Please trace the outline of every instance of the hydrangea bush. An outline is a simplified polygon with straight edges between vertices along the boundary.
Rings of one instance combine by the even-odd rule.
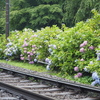
[[[88,68],[90,71],[91,72],[95,70],[96,71],[99,71],[100,69],[98,70],[99,62],[95,60],[97,56],[96,53],[99,48],[98,46],[100,45],[100,14],[99,14],[94,10],[91,11],[95,14],[94,15],[91,19],[87,19],[86,22],[80,21],[82,22],[77,23],[74,27],[70,28],[66,27],[63,23],[62,26],[61,28],[60,28],[55,25],[51,27],[47,27],[43,28],[40,30],[34,31],[30,29],[25,29],[21,31],[17,31],[17,30],[11,32],[10,37],[9,35],[7,44],[5,41],[5,44],[0,41],[0,47],[1,49],[0,54],[4,56],[8,56],[12,59],[15,55],[19,57],[21,61],[27,61],[31,64],[32,64],[38,60],[41,60],[46,62],[47,64],[48,62],[47,69],[50,70],[55,70],[60,71],[62,75],[66,75],[66,73],[76,75],[73,77],[78,78],[82,76],[83,76],[84,69],[88,66]],[[92,65],[91,61],[92,61],[94,65]],[[10,55],[8,55],[8,52],[9,50],[9,53]],[[13,43],[12,44],[12,45],[9,44]],[[10,53],[14,53],[12,54],[10,54]],[[17,53],[14,52],[16,51]],[[18,53],[17,51],[18,49]]]
[[[7,36],[0,34],[0,59],[4,59],[5,58],[4,53],[5,52],[3,52],[6,47],[6,45],[5,47],[7,40],[6,42],[5,37]]]
[[[58,35],[57,38],[58,39],[52,40],[56,43],[54,44],[57,45],[57,49],[55,49],[50,57],[52,59],[53,63],[52,68],[55,69],[55,68],[60,70],[62,73],[63,74],[67,72],[68,73],[72,74],[73,73],[77,73],[74,71],[74,67],[76,66],[79,67],[79,71],[83,72],[84,66],[86,66],[90,61],[90,59],[96,58],[96,50],[94,49],[98,48],[98,46],[100,43],[100,14],[99,14],[94,10],[92,11],[94,14],[93,18],[89,19],[85,22],[81,22],[77,23],[75,27],[69,28],[67,28],[67,27],[63,25],[62,29],[64,30],[63,33]]]

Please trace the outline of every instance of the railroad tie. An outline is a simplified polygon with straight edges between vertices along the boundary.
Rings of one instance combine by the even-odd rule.
[[[62,92],[64,93],[60,92],[62,93],[54,93],[52,94],[53,96],[57,96],[70,95],[77,93],[75,92]],[[45,94],[41,94],[44,95],[51,96],[51,94],[52,93],[43,93]]]
[[[31,82],[31,80],[20,80],[20,84],[21,83]]]
[[[32,86],[16,86],[20,88],[31,89],[35,89],[42,88],[46,88],[50,86],[44,85],[34,85]]]
[[[33,92],[48,92],[61,91],[63,89],[61,88],[54,88],[52,89],[46,89],[42,90],[44,89],[40,90],[33,90]]]
[[[0,76],[8,75],[5,73],[1,73],[0,71]]]
[[[85,98],[83,99],[79,99],[82,100],[100,100],[100,98]]]
[[[0,75],[0,78],[9,78],[10,76],[10,78],[14,76],[11,75]]]
[[[17,98],[13,97],[0,97],[0,100],[19,100]]]
[[[63,99],[66,100],[100,100],[100,98],[85,98],[83,99]]]
[[[30,83],[25,83],[21,82],[23,83],[15,82],[17,83],[10,83],[11,85],[18,86],[28,86],[37,85],[40,84],[36,82]]]

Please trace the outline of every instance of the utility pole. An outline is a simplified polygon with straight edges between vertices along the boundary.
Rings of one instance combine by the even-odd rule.
[[[6,40],[9,35],[9,0],[6,0]]]

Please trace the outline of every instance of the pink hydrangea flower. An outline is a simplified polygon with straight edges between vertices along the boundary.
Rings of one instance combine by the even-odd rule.
[[[28,46],[28,43],[25,43],[21,46],[24,47]]]
[[[27,54],[30,54],[30,52],[27,52]]]
[[[85,52],[85,49],[84,48],[80,48],[80,52]]]
[[[27,56],[30,57],[30,55]]]
[[[20,57],[21,60],[24,60],[24,57]]]
[[[31,61],[32,59],[32,57],[28,57],[28,60]]]
[[[24,51],[24,53],[27,53],[27,51]]]
[[[31,36],[33,37],[37,37],[37,35],[35,34],[33,35]]]
[[[79,71],[79,68],[78,67],[74,67],[74,71]]]
[[[24,48],[24,50],[27,50],[27,48]]]
[[[86,46],[83,44],[84,43],[80,44],[80,47]]]
[[[78,75],[75,75],[74,78],[78,78]]]
[[[80,77],[82,76],[82,73],[79,72],[78,74],[77,72],[77,76]]]
[[[24,55],[21,54],[20,56],[22,57]]]
[[[32,49],[33,52],[35,49]]]
[[[35,61],[30,61],[29,64],[33,64],[34,62]]]
[[[94,48],[94,46],[90,46],[89,49],[93,50]]]
[[[84,61],[83,57],[81,60],[80,58],[80,61]]]
[[[84,45],[88,45],[86,44],[89,42],[85,41],[83,43]]]
[[[33,48],[37,46],[36,45],[32,45]]]
[[[31,57],[33,54],[31,51],[30,53]]]

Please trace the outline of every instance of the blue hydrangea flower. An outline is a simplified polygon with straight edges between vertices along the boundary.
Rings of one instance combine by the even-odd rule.
[[[46,68],[48,70],[50,70],[50,65],[47,65]]]
[[[100,80],[98,79],[97,79],[91,83],[92,86],[96,86],[94,85],[99,84],[100,86]]]
[[[96,81],[94,81],[90,84],[93,86],[95,86],[97,84],[99,84],[100,86],[100,79],[97,73],[95,72],[93,72],[92,75],[92,79]]]
[[[94,80],[99,79],[99,77],[97,73],[95,72],[93,72],[92,75],[92,79]]]

